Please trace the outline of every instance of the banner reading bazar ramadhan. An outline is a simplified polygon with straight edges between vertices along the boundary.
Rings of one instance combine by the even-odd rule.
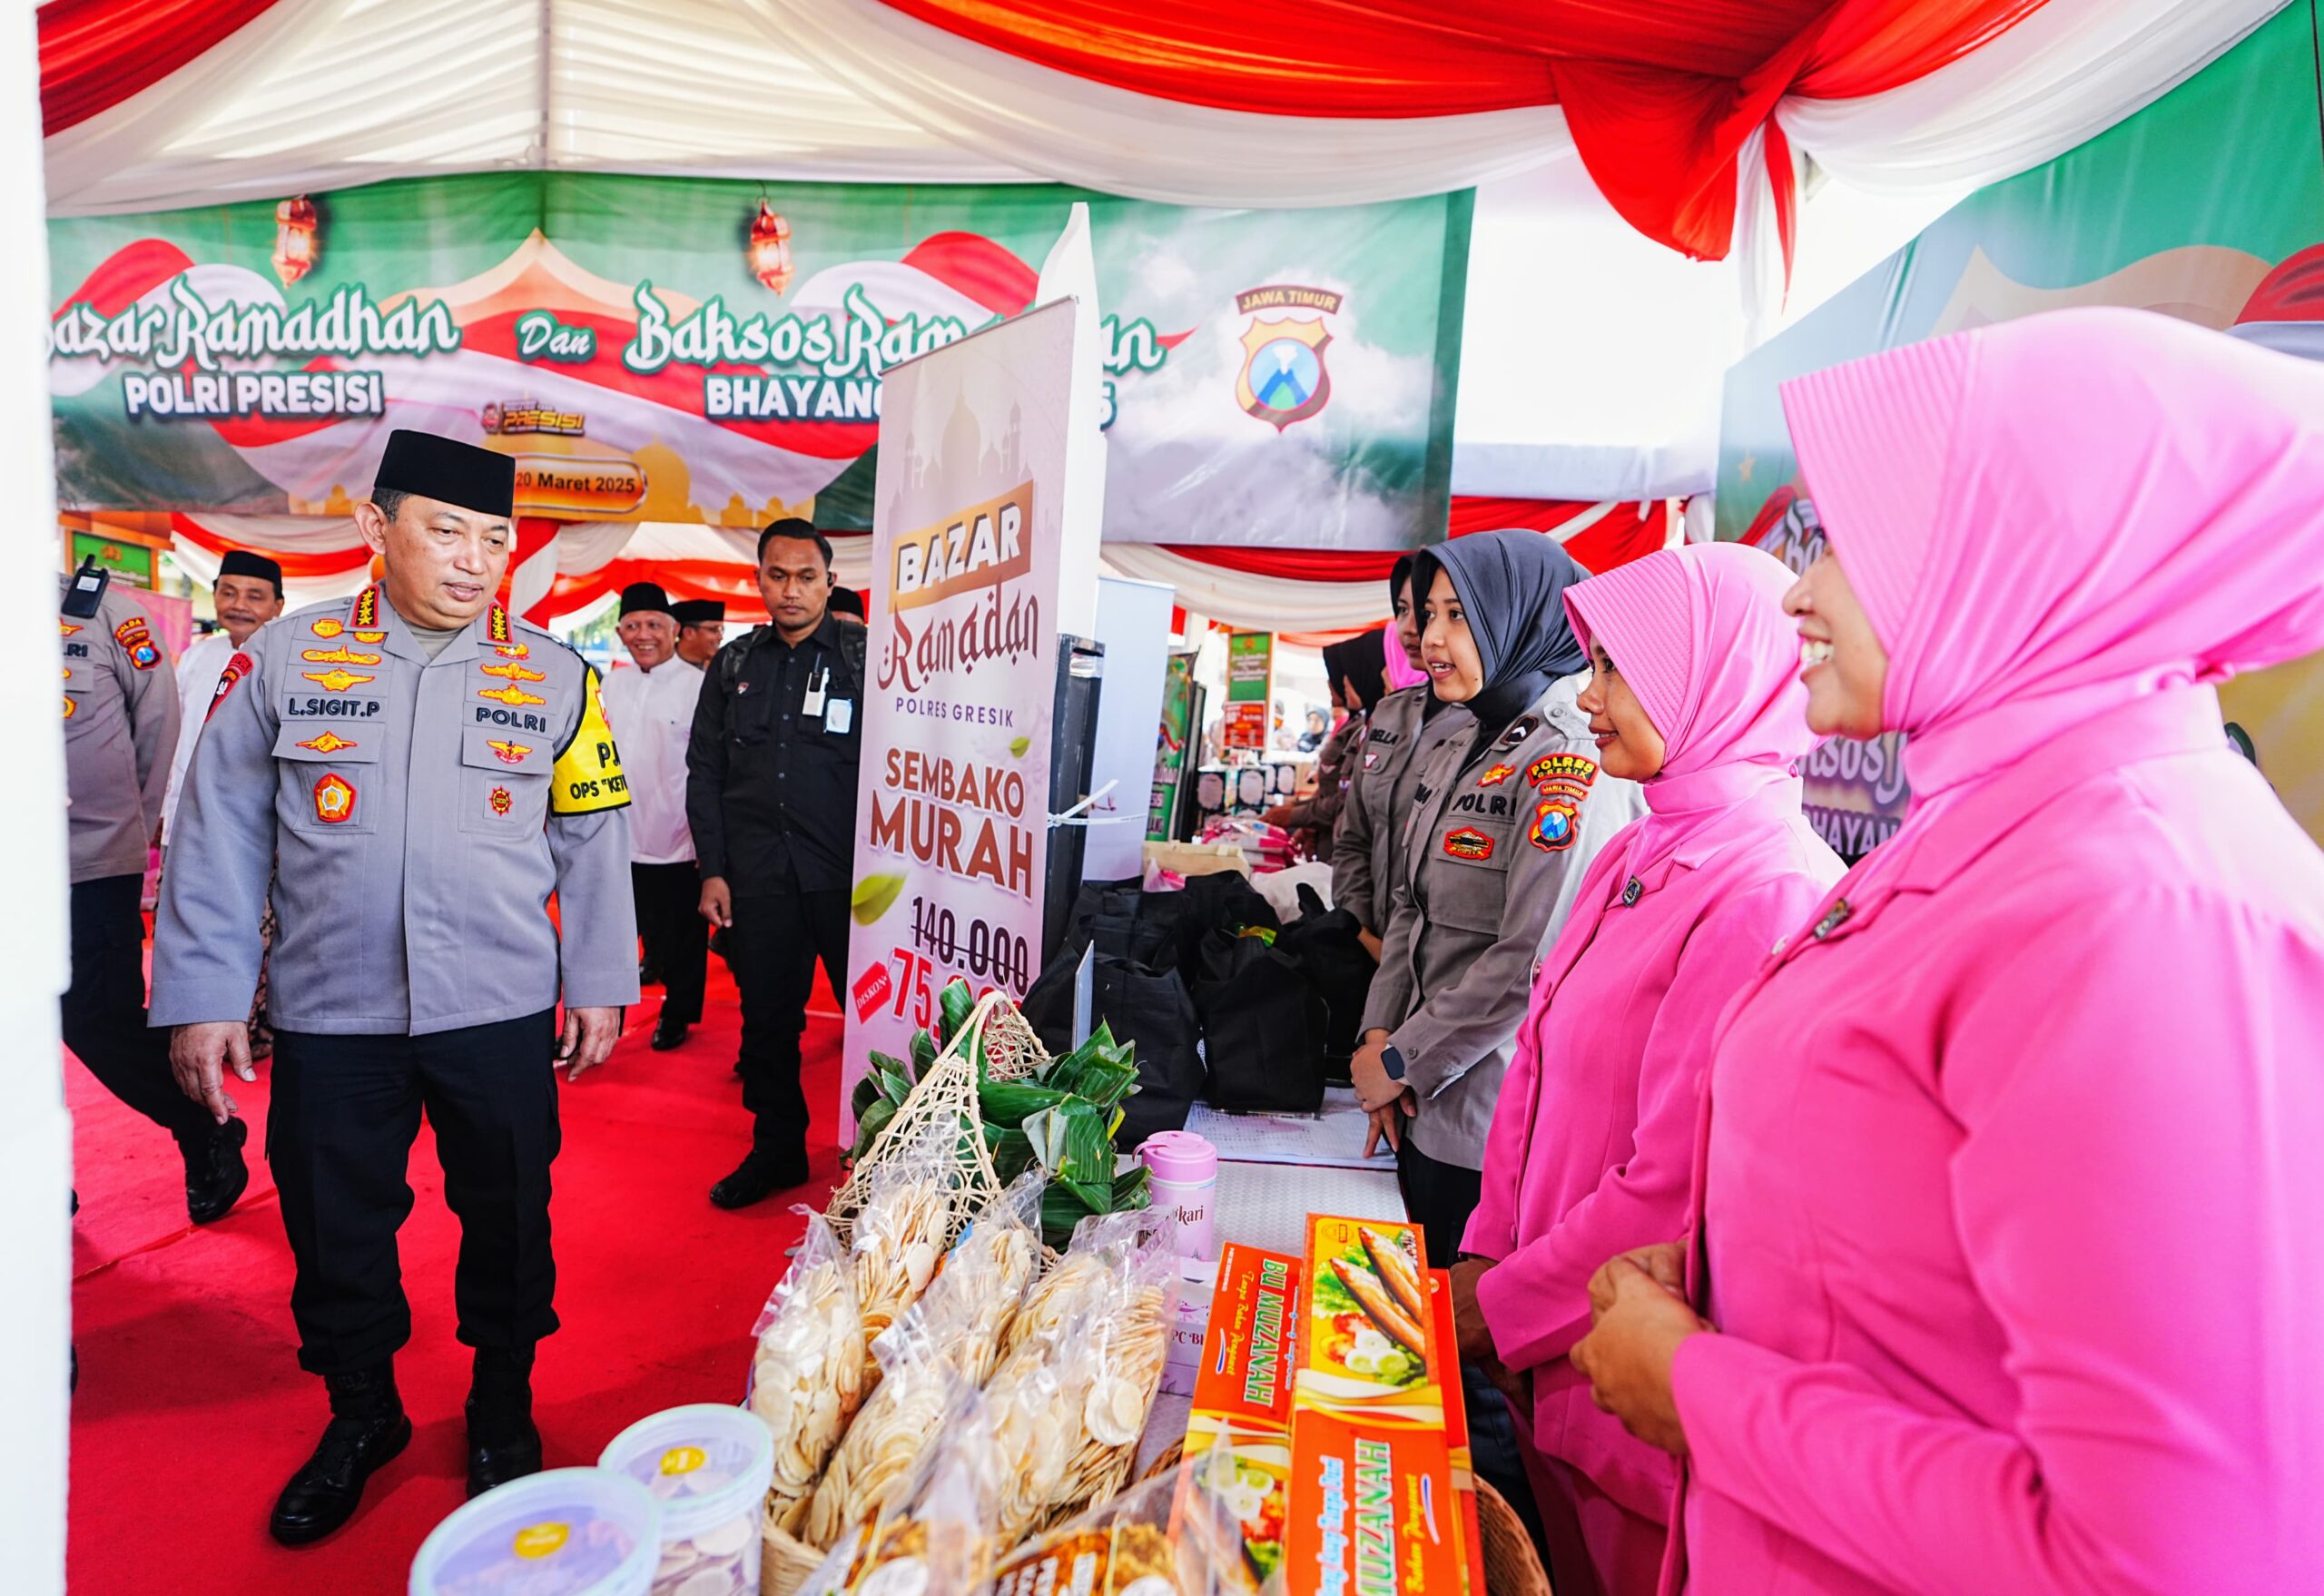
[[[902,187],[527,172],[401,180],[309,197],[51,223],[51,375],[60,503],[69,509],[340,515],[368,487],[388,429],[421,427],[515,455],[521,511],[563,519],[694,521],[743,527],[797,513],[834,529],[869,527],[886,373],[1035,302],[1038,268],[1083,202],[1091,268],[1109,314],[1097,330],[1104,376],[1093,401],[1112,443],[1104,511],[1111,538],[1407,548],[1442,535],[1449,503],[1451,437],[1471,201],[1467,192],[1359,207],[1285,212],[1190,210],[1045,185]]]
[[[1039,961],[1048,844],[1051,724],[1068,540],[1097,537],[1097,527],[1071,527],[1067,507],[1070,454],[1102,442],[1074,426],[1077,304],[1069,299],[1042,307],[891,370],[882,418],[869,659],[858,816],[841,1115],[872,1049],[904,1059],[913,1030],[936,1028],[936,994],[953,978],[1021,1000]]]

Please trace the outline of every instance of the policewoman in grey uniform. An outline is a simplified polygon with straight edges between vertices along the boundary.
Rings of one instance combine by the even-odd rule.
[[[412,1204],[406,1161],[425,1109],[463,1235],[455,1283],[459,1339],[477,1350],[468,1415],[470,1493],[540,1467],[528,1386],[535,1344],[556,1328],[548,1205],[559,1132],[553,1058],[578,1075],[606,1057],[638,990],[624,780],[591,666],[545,633],[514,620],[494,598],[514,551],[512,459],[448,438],[396,431],[357,519],[385,575],[356,597],[303,608],[269,625],[227,664],[187,776],[157,923],[152,1021],[176,1027],[172,1055],[182,1085],[222,1124],[232,1111],[222,1069],[251,1080],[244,1022],[261,954],[256,929],[271,875],[278,920],[270,992],[276,1034],[267,1149],[297,1270],[291,1302],[303,1367],[326,1378],[333,1415],[315,1452],[280,1494],[270,1529],[286,1545],[318,1540],[352,1516],[366,1479],[410,1438],[390,1361],[410,1335],[395,1237]]]
[[[1373,708],[1353,768],[1334,837],[1333,902],[1354,913],[1375,959],[1381,955],[1394,885],[1402,872],[1403,818],[1409,815],[1423,759],[1437,743],[1473,724],[1466,707],[1443,701],[1424,684],[1385,694]],[[1414,668],[1423,668],[1418,616],[1411,597],[1412,555],[1396,560],[1390,577],[1393,619],[1387,646],[1402,648]]]
[[[1437,741],[1420,764],[1381,963],[1367,1006],[1365,1043],[1351,1063],[1358,1098],[1397,1147],[1408,1209],[1424,1229],[1430,1257],[1449,1266],[1479,1196],[1486,1136],[1541,954],[1556,934],[1596,849],[1645,810],[1640,788],[1599,771],[1594,739],[1575,701],[1588,679],[1588,661],[1569,630],[1561,593],[1587,574],[1547,536],[1520,529],[1454,539],[1416,557],[1413,589],[1423,596],[1423,654],[1436,695],[1466,704],[1472,717],[1461,734]]]
[[[248,1184],[241,1123],[219,1124],[179,1091],[172,1074],[166,1039],[147,1029],[141,886],[181,728],[182,711],[172,669],[135,591],[108,581],[93,614],[61,616],[62,709],[69,799],[71,973],[60,1009],[64,1042],[114,1096],[172,1134],[183,1158],[189,1218],[206,1224],[226,1214]]]

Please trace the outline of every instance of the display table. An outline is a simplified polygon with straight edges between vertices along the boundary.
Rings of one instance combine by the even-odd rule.
[[[1295,1256],[1304,1254],[1307,1215],[1316,1213],[1399,1222],[1408,1216],[1393,1170],[1221,1161],[1213,1231],[1220,1244],[1234,1242]],[[1164,1449],[1184,1439],[1190,1410],[1187,1397],[1164,1393],[1156,1397],[1133,1474],[1140,1477]]]

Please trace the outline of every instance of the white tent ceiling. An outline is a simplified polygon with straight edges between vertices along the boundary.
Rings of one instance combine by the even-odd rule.
[[[1073,172],[1056,163],[1037,173],[905,114],[897,96],[827,47],[810,51],[802,20],[858,16],[848,0],[280,0],[257,20],[151,89],[46,141],[51,214],[118,213],[322,191],[415,173],[542,168],[743,177],[773,181],[1022,182]],[[1693,263],[1633,232],[1603,201],[1571,153],[1478,188],[1452,478],[1455,492],[1590,500],[1689,494],[1711,481],[1721,374],[1748,347],[1901,244],[1973,185],[2056,154],[2160,93],[2275,7],[2276,0],[2053,0],[2029,23],[1906,90],[1817,110],[1824,142],[1844,149],[1849,115],[1912,158],[1901,172],[1862,160],[1866,182],[1886,179],[1880,200],[1835,181],[1819,184],[1803,207],[1791,292],[1779,315],[1767,311],[1768,239],[1746,223],[1730,262]],[[1155,137],[1167,144],[1177,111],[1157,102]],[[2104,89],[2070,93],[2072,69]]]

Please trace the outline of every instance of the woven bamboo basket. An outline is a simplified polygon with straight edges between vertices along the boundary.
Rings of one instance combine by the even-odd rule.
[[[958,1125],[973,1158],[950,1165],[950,1213],[945,1244],[948,1247],[968,1223],[1000,1195],[1001,1187],[990,1160],[976,1090],[978,1047],[981,1042],[987,1076],[999,1080],[1019,1079],[1046,1069],[1051,1060],[1036,1034],[1009,1001],[996,990],[979,1002],[970,1019],[915,1086],[900,1111],[858,1161],[828,1203],[825,1215],[842,1245],[852,1241],[852,1222],[869,1193],[872,1172],[932,1127]]]
[[[1481,1478],[1475,1482],[1482,1556],[1488,1596],[1553,1596],[1551,1584],[1538,1553],[1519,1515],[1490,1484]]]
[[[1167,1444],[1140,1477],[1141,1481],[1155,1479],[1176,1469],[1183,1460],[1183,1439]]]
[[[791,1536],[773,1524],[762,1522],[762,1567],[760,1591],[763,1596],[793,1596],[821,1564],[824,1554]]]

